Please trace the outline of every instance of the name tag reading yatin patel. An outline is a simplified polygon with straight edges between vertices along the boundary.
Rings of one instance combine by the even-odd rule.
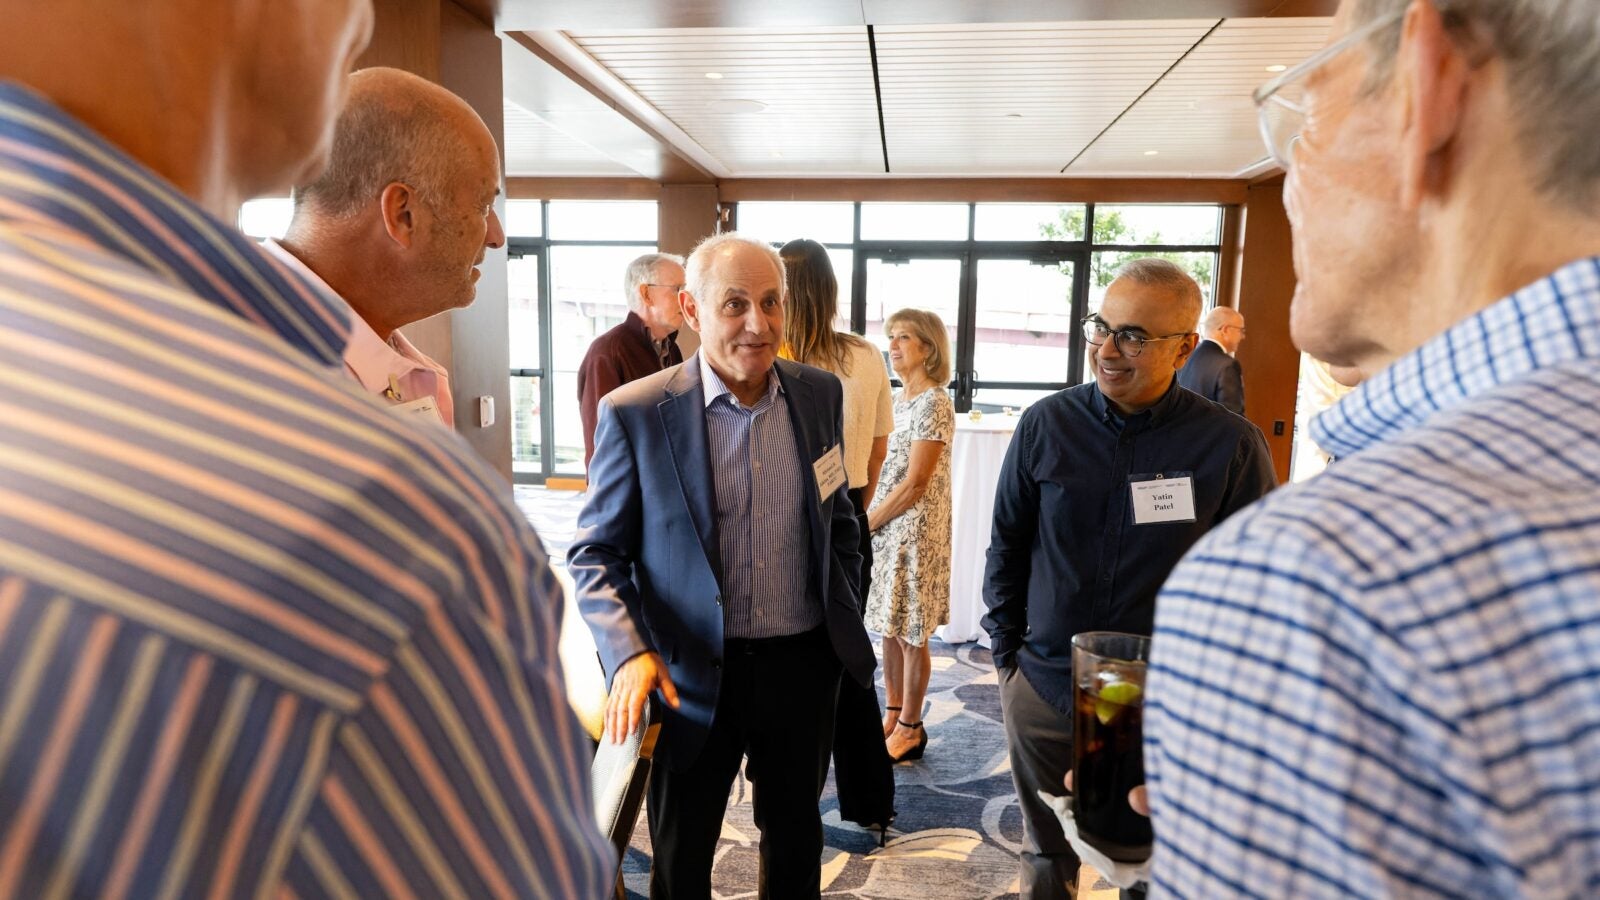
[[[1151,524],[1175,522],[1192,522],[1196,520],[1193,492],[1193,477],[1187,474],[1165,477],[1159,473],[1144,480],[1130,480],[1135,524]]]
[[[846,482],[846,476],[840,446],[836,444],[823,453],[813,464],[816,482],[819,488],[819,502],[824,502]]]

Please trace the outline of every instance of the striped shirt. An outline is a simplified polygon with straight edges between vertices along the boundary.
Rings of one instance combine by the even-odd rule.
[[[708,436],[714,484],[724,605],[725,636],[729,638],[763,638],[803,633],[824,624],[820,599],[811,586],[808,524],[804,493],[807,488],[786,398],[775,367],[769,374],[766,392],[753,407],[744,407],[700,354],[696,354],[701,366]]]
[[[1179,566],[1159,597],[1147,713],[1146,757],[1157,834],[1155,889],[1163,895],[1274,898],[1448,896],[1552,898],[1600,896],[1600,262],[1599,258],[1578,261],[1457,324],[1359,387],[1313,424],[1316,441],[1340,460],[1322,476],[1268,496],[1202,541]]]
[[[415,429],[360,392],[338,368],[348,328],[336,299],[323,294],[41,97],[0,82],[0,684],[0,896],[604,897],[612,855],[594,821],[585,774],[590,751],[565,700],[557,652],[559,591],[536,538],[508,501],[505,485],[445,429]]]

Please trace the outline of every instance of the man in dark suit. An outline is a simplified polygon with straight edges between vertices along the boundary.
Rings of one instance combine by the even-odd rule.
[[[1244,399],[1240,364],[1233,356],[1245,336],[1244,319],[1238,311],[1227,307],[1216,307],[1207,314],[1200,324],[1201,341],[1177,376],[1179,385],[1219,404],[1240,415],[1244,415]]]
[[[834,375],[776,357],[782,338],[785,282],[781,260],[768,245],[726,233],[704,241],[688,261],[682,310],[703,344],[690,361],[620,387],[601,401],[588,493],[569,561],[579,604],[612,680],[606,716],[607,740],[618,740],[633,729],[651,693],[660,691],[665,715],[647,802],[653,849],[652,899],[710,897],[710,873],[730,788],[746,753],[761,841],[761,897],[818,897],[822,832],[817,802],[826,776],[834,707],[841,670],[868,685],[876,662],[859,613],[857,527],[842,465],[842,388]]]

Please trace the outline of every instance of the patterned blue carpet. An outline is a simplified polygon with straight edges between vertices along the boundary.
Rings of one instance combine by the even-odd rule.
[[[930,742],[924,759],[896,766],[897,818],[885,847],[878,848],[877,836],[839,818],[831,775],[820,804],[824,815],[823,895],[827,897],[918,900],[973,900],[1016,897],[1017,858],[1022,834],[1005,746],[997,681],[989,652],[976,644],[950,645],[932,641],[933,665],[925,717]],[[713,872],[714,896],[720,900],[756,897],[759,834],[754,826],[749,785],[741,776],[734,785]],[[563,562],[583,495],[518,486],[516,500],[543,537],[554,561]],[[647,823],[641,814],[623,870],[629,898],[647,896],[650,847]],[[1079,897],[1110,900],[1117,894],[1085,867]]]

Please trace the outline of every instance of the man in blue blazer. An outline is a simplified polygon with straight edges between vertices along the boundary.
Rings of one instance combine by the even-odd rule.
[[[1221,405],[1240,415],[1244,415],[1244,397],[1241,366],[1233,356],[1245,335],[1243,316],[1235,309],[1220,306],[1212,309],[1200,323],[1201,341],[1177,375],[1179,385]]]
[[[711,867],[730,788],[746,753],[761,844],[761,897],[818,897],[822,830],[817,802],[826,777],[834,706],[841,669],[867,686],[876,662],[860,618],[858,531],[842,468],[842,388],[834,375],[776,357],[783,338],[784,272],[771,246],[728,233],[704,240],[688,260],[682,311],[703,345],[689,361],[618,388],[601,401],[587,499],[568,561],[578,601],[612,681],[606,716],[607,740],[618,740],[633,729],[651,693],[660,691],[665,715],[647,802],[654,854],[650,894],[654,899],[710,897]]]

